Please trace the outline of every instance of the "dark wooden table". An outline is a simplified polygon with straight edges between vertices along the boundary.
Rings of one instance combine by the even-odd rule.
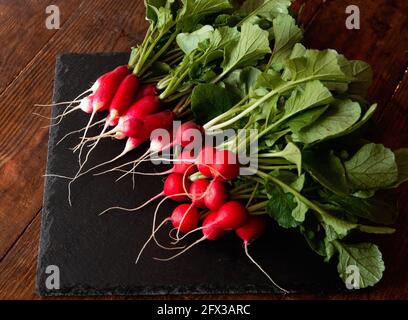
[[[43,188],[43,177],[47,145],[47,130],[42,128],[48,122],[32,116],[34,103],[50,102],[51,98],[55,58],[60,52],[77,52],[126,51],[142,37],[147,24],[144,18],[143,0],[7,0],[1,0],[0,6],[0,299],[39,299],[34,290]],[[305,25],[307,45],[316,48],[334,48],[343,53],[349,58],[366,60],[374,67],[375,79],[370,91],[370,99],[379,103],[380,109],[374,118],[379,129],[375,133],[375,138],[392,148],[408,146],[408,6],[408,2],[403,0],[325,0],[304,0],[295,2],[295,10],[303,3],[307,3],[300,20]],[[221,296],[193,296],[198,299],[210,298],[283,299],[408,299],[408,236],[406,231],[408,224],[408,186],[399,189],[400,215],[397,225],[398,232],[392,236],[376,237],[376,241],[382,249],[387,269],[382,282],[373,289],[342,295],[323,296],[300,295],[276,296],[265,295]],[[346,7],[352,4],[359,6],[361,13],[361,30],[349,30],[345,27]],[[45,27],[46,7],[52,4],[58,5],[61,15],[61,25],[59,30],[50,30]],[[100,297],[104,299],[122,299],[127,297]],[[39,111],[49,116],[49,109]],[[192,298],[187,295],[179,298]]]

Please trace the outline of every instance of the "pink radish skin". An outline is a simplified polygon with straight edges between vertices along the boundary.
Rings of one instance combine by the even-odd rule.
[[[141,138],[149,138],[152,132],[157,129],[163,129],[167,130],[171,129],[175,116],[173,112],[169,111],[163,111],[158,113],[145,116],[139,119],[142,121],[135,121],[133,131],[134,129],[134,137]]]
[[[122,81],[129,73],[129,69],[125,66],[119,66],[112,71],[104,75],[98,79],[98,84],[96,89],[94,93],[93,106],[93,111],[96,112],[108,109],[111,101]]]
[[[175,208],[172,213],[171,217],[171,221],[174,227],[180,232],[185,234],[197,228],[199,221],[200,215],[198,211],[195,207],[190,204],[181,204]]]
[[[197,172],[197,168],[194,162],[195,159],[192,151],[184,151],[182,152],[181,152],[177,159],[178,161],[174,162],[172,170],[172,172],[182,174],[186,174],[184,175],[189,176],[194,173]]]
[[[116,127],[106,134],[109,136],[113,134],[116,139],[124,139],[125,137],[129,137],[141,139],[149,139],[152,132],[157,129],[163,129],[168,130],[170,129],[174,119],[174,114],[170,111],[165,111],[155,114],[146,116],[142,118],[129,118],[124,121],[120,121]]]
[[[227,232],[228,231],[224,230],[218,226],[218,213],[216,212],[211,212],[204,220],[202,226],[203,226],[202,231],[205,239],[210,240],[216,240],[220,238],[226,234]]]
[[[99,142],[103,137],[109,125],[111,125],[118,120],[120,115],[129,107],[137,89],[139,85],[139,80],[135,75],[131,74],[125,77],[121,82],[115,94],[114,95],[109,107],[109,115],[107,116],[105,124],[101,132],[96,141],[92,147],[87,153],[86,157],[81,167],[86,163],[92,151],[95,149]],[[134,136],[128,135],[130,137]]]
[[[106,121],[107,121],[108,125],[114,125],[114,122],[118,120],[121,115],[130,107],[136,93],[140,84],[139,80],[135,74],[129,74],[124,78],[113,97],[109,107],[109,114]]]
[[[139,139],[142,139],[138,133],[137,134],[137,129],[141,127],[143,124],[141,119],[133,118],[131,118],[119,123],[115,128],[115,138],[120,140],[125,138],[127,137],[131,138],[135,138],[138,136]]]
[[[158,94],[158,90],[156,86],[153,84],[145,84],[147,85],[143,85],[138,92],[135,98],[135,102],[136,101],[146,96],[154,96]]]
[[[266,229],[266,221],[264,217],[262,216],[249,216],[247,220],[244,225],[235,230],[236,234],[246,243],[248,244],[262,236],[265,233]]]
[[[217,226],[222,229],[227,230],[234,230],[244,225],[248,216],[248,213],[245,207],[241,202],[237,201],[230,201],[225,203],[218,209],[217,214]]]
[[[219,209],[228,199],[228,191],[226,186],[225,183],[224,183],[220,181],[216,180],[211,182],[206,191],[204,198],[204,203],[206,207],[212,211],[215,211]]]
[[[188,190],[190,187],[191,182],[183,177],[183,175],[176,173],[172,173],[166,178],[163,189],[163,194],[171,199],[175,201],[180,202],[188,200],[188,196],[185,191],[184,187]],[[183,184],[183,178],[184,180],[184,186]]]
[[[192,203],[195,207],[200,208],[206,208],[206,205],[204,200],[205,198],[207,189],[210,184],[211,183],[207,180],[203,179],[199,179],[191,183],[191,185],[189,189],[189,196],[191,197]]]
[[[215,170],[211,170],[212,176],[217,179],[224,181],[230,181],[235,179],[239,174],[240,165],[239,165],[237,156],[234,152],[227,150],[223,150],[219,151],[217,150],[215,154],[215,158],[214,163],[209,165]]]
[[[149,115],[157,113],[160,109],[161,103],[160,99],[156,96],[144,96],[131,105],[122,118],[125,120],[131,118],[140,118]]]
[[[226,181],[230,181],[236,178],[239,174],[240,166],[238,162],[238,158],[236,154],[228,150],[217,150],[216,148],[208,146],[202,149],[197,159],[197,163],[198,169],[200,173],[207,177],[212,177],[218,180]]]
[[[212,177],[212,174],[210,166],[214,161],[216,150],[214,147],[209,147],[207,146],[202,149],[199,154],[197,158],[197,167],[201,174],[207,177]]]

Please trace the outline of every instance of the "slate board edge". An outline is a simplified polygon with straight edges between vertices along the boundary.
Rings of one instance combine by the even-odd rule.
[[[46,235],[47,237],[46,227],[47,223],[46,218],[46,212],[44,204],[46,203],[47,196],[49,187],[49,179],[45,179],[44,184],[44,191],[42,207],[41,214],[41,221],[39,243],[37,262],[37,270],[35,284],[35,289],[37,294],[41,296],[47,294],[41,290],[39,273],[43,271],[42,269],[41,260],[45,252],[45,247],[47,240]],[[56,86],[56,80],[58,73],[58,68],[60,65],[60,61],[64,54],[58,54],[56,58],[54,71],[53,94],[52,99],[52,103],[56,103],[58,99],[58,90]],[[45,171],[47,174],[49,165],[49,158],[51,146],[48,142],[47,153]],[[52,135],[52,127],[49,127],[48,138],[49,142]],[[56,112],[55,108],[52,108],[52,116],[53,118]],[[54,120],[51,122],[54,123]]]

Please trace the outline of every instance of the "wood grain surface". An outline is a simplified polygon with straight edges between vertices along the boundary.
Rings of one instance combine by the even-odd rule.
[[[49,115],[49,108],[34,110],[34,103],[50,103],[56,54],[64,52],[93,52],[126,51],[142,38],[147,25],[144,16],[143,0],[94,0],[2,0],[0,4],[0,211],[0,299],[39,299],[34,290],[36,262],[38,247],[44,173],[47,145],[47,130],[43,128],[48,122],[32,115],[36,110],[45,116]],[[306,31],[305,40],[307,45],[316,48],[334,48],[343,53],[349,58],[367,60],[373,67],[375,74],[374,82],[370,90],[370,100],[379,102],[380,109],[375,117],[376,124],[375,139],[393,148],[408,146],[408,72],[408,2],[383,0],[299,0],[294,3],[294,11],[304,5],[300,20]],[[215,296],[197,295],[195,299],[221,298],[230,299],[408,299],[408,236],[406,231],[408,222],[408,187],[399,188],[400,214],[395,235],[376,238],[383,252],[387,268],[382,282],[372,289],[347,294],[326,296],[304,295],[275,296],[271,295],[221,295]],[[61,13],[61,29],[49,31],[45,26],[45,8],[50,4],[58,5]],[[346,7],[351,4],[358,5],[361,11],[361,30],[349,30],[345,27]],[[98,297],[98,299],[126,299],[129,297]],[[177,298],[192,299],[186,295]],[[169,297],[163,296],[155,299],[165,299]]]

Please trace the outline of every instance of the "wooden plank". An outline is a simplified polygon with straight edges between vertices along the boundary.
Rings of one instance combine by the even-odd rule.
[[[402,202],[402,214],[398,223],[400,231],[394,236],[388,237],[384,237],[381,246],[385,254],[387,269],[384,280],[374,289],[353,294],[341,295],[335,295],[327,297],[303,295],[301,296],[284,296],[285,299],[309,298],[348,299],[358,299],[407,298],[407,287],[401,289],[401,283],[407,283],[405,272],[408,263],[405,262],[406,252],[400,248],[407,248],[407,244],[408,238],[403,231],[403,227],[408,222],[407,207],[406,202]],[[5,297],[5,292],[12,292],[6,297],[21,298],[34,298],[33,291],[35,268],[31,268],[29,263],[19,263],[18,256],[26,257],[29,255],[24,250],[30,251],[34,258],[26,258],[31,264],[35,263],[39,229],[39,216],[37,216],[33,222],[21,238],[0,263],[0,298]],[[384,110],[388,111],[382,114],[377,121],[382,128],[387,129],[387,134],[382,137],[388,139],[388,143],[393,143],[392,146],[397,147],[404,141],[406,146],[406,127],[407,115],[406,105],[402,102],[407,101],[408,81],[404,79],[400,84],[399,88],[395,93],[392,100]],[[310,32],[319,31],[314,33],[315,38],[317,33],[320,38],[320,33],[319,29],[334,28],[331,20],[335,19],[336,14],[332,14],[331,19],[326,19],[324,25],[316,26],[314,21]],[[401,61],[400,53],[387,46],[380,46],[379,51],[386,50],[399,58],[398,59],[390,58],[393,62],[393,65]],[[244,295],[246,296],[232,296],[232,298],[261,299],[268,299],[272,296]],[[14,161],[18,156],[12,159],[15,167],[11,166],[12,174],[16,174],[23,169],[23,165],[18,167]],[[226,298],[230,300],[231,296],[194,296],[199,299],[206,298]],[[376,78],[375,86],[384,77],[392,76],[393,79],[399,78],[394,75],[384,75]],[[408,195],[405,187],[400,193],[400,199],[405,199]],[[339,48],[336,40],[337,34],[328,46]],[[42,178],[32,182],[33,187],[39,187],[42,183]],[[9,189],[20,191],[23,186],[11,185]],[[43,171],[43,162],[30,170],[34,169]],[[19,158],[31,162],[36,162],[30,159],[31,150],[25,158]],[[389,73],[397,72],[402,75],[404,68],[398,68]],[[395,22],[393,22],[393,32],[397,34],[399,33]],[[388,100],[394,91],[390,86],[386,93],[392,92],[388,95]],[[4,186],[0,184],[0,194],[4,194],[5,190]],[[45,144],[45,134],[40,140],[39,145]],[[17,289],[25,286],[30,288],[22,292]],[[48,92],[51,90],[44,85],[41,90]],[[354,58],[372,58],[369,54],[365,57],[352,56]],[[393,132],[393,137],[398,136],[400,139],[393,139],[388,133]],[[1,181],[7,175],[0,171]],[[123,33],[124,43],[126,44],[128,36]],[[0,226],[2,221],[7,215],[2,216],[0,211]],[[330,43],[328,37],[323,37],[323,41]],[[39,150],[45,158],[45,146],[43,150]],[[32,177],[27,173],[23,173],[23,177]],[[361,8],[369,7],[373,5],[368,3]],[[396,126],[392,121],[397,121],[400,117],[405,120],[398,120]],[[316,21],[320,19],[320,14],[314,18]],[[398,114],[398,116],[391,116],[392,112]],[[14,223],[14,216],[9,219]],[[185,298],[189,298],[189,296],[182,296],[181,299]],[[122,44],[117,44],[118,48],[121,48]],[[385,53],[378,52],[375,54],[380,55]],[[363,50],[357,54],[364,54]],[[382,42],[387,42],[386,37]],[[390,130],[395,126],[395,131]],[[47,63],[52,66],[53,62]],[[307,40],[310,41],[311,34]],[[24,276],[29,273],[31,276]],[[7,282],[10,285],[3,285]],[[30,193],[34,190],[30,188]],[[28,196],[26,201],[30,201]],[[8,208],[13,208],[10,204]],[[374,11],[367,8],[368,11]],[[401,24],[401,30],[404,30]],[[132,34],[129,38],[133,38]],[[396,80],[394,87],[398,81]],[[387,97],[383,97],[384,101]],[[400,108],[400,112],[396,111]],[[4,230],[0,227],[0,231]]]
[[[31,62],[20,74],[18,78],[6,89],[0,97],[0,120],[1,124],[0,138],[0,258],[5,253],[18,237],[27,224],[41,207],[43,187],[43,176],[47,144],[47,130],[40,128],[49,123],[32,116],[33,104],[49,102],[51,97],[55,60],[56,55],[61,52],[122,51],[127,49],[138,40],[140,32],[144,30],[145,26],[143,2],[113,1],[103,0],[96,2],[86,2],[79,8],[80,13],[65,26],[51,40],[37,55],[35,60]],[[47,115],[50,109],[46,109],[42,112]]]
[[[36,270],[36,260],[37,252],[35,243],[39,242],[40,214],[37,214],[36,219],[33,220],[28,227],[23,237],[21,237],[14,248],[18,249],[10,252],[0,263],[0,299],[12,299],[18,297],[24,299],[31,299],[36,297],[35,290],[35,279],[34,275]]]
[[[18,0],[16,1],[4,1],[0,3],[0,40],[2,44],[0,47],[0,68],[1,72],[0,85],[0,92],[2,92],[13,80],[23,68],[30,61],[34,58],[36,54],[59,30],[46,28],[45,21],[47,16],[45,10],[47,6],[52,5],[58,6],[60,10],[60,26],[62,26],[68,21],[72,14],[79,6],[82,0],[69,0],[65,1],[59,0],[39,0],[35,1],[27,0]]]
[[[406,14],[408,7],[408,1],[398,1],[378,0],[374,1],[360,0],[339,0],[325,2],[316,17],[308,28],[305,39],[308,46],[320,49],[333,48],[344,54],[347,58],[364,60],[372,65],[374,72],[374,81],[369,93],[370,100],[378,102],[382,106],[386,105],[392,95],[408,64],[408,31]],[[361,30],[347,30],[345,23],[347,16],[345,10],[348,5],[357,5],[360,9]]]
[[[28,226],[24,234],[16,243],[12,251],[0,262],[0,300],[17,299],[15,298],[27,300],[48,299],[50,298],[42,298],[35,293],[35,281],[37,250],[37,246],[39,239],[39,233],[41,217],[39,212]],[[117,299],[123,299],[123,298],[112,296],[98,297],[100,299],[108,300]],[[65,297],[62,299],[74,299],[74,297]],[[56,296],[52,299],[58,299]],[[87,299],[92,299],[92,297],[88,297]]]
[[[295,0],[292,5],[291,8],[294,12],[299,13],[298,17],[298,23],[303,26],[307,29],[308,25],[312,22],[314,17],[315,17],[325,0]]]

